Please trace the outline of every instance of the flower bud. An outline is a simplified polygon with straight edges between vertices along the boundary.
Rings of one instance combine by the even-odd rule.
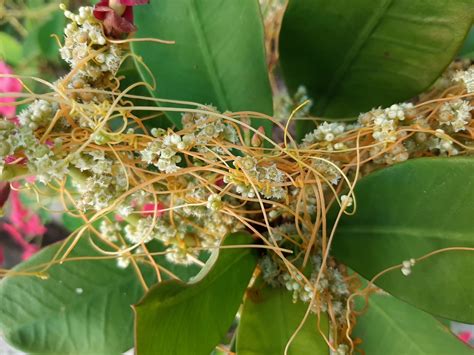
[[[254,134],[251,139],[251,145],[254,147],[258,147],[262,146],[263,142],[262,136],[260,134],[254,133]],[[257,131],[263,135],[265,134],[265,132],[263,126],[260,126]]]

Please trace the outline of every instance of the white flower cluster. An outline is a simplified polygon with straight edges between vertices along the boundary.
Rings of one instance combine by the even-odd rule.
[[[220,195],[214,193],[209,195],[206,206],[207,208],[213,211],[219,211],[222,207],[222,200]]]
[[[320,295],[318,303],[314,302],[314,312],[328,312],[328,300],[330,300],[332,311],[338,319],[343,320],[346,302],[350,292],[343,275],[336,265],[331,264],[327,265],[319,280],[318,286],[316,280],[319,273],[322,260],[320,254],[312,255],[311,260],[312,270],[309,279],[309,283],[305,283],[301,275],[294,273],[294,276],[283,267],[279,267],[277,263],[271,256],[267,254],[260,259],[259,264],[265,282],[274,287],[284,287],[289,291],[293,293],[293,301],[296,302],[299,300],[303,302],[308,302],[314,298],[316,294]]]
[[[372,136],[379,144],[373,147],[370,152],[374,162],[378,164],[387,164],[389,165],[405,161],[409,158],[409,153],[406,147],[402,144],[393,145],[397,140],[406,136],[406,132],[397,131],[401,121],[417,119],[412,103],[395,104],[385,109],[380,108],[374,109],[367,113],[359,115],[359,125],[373,128],[373,132]],[[390,145],[392,145],[388,152],[382,152]]]
[[[89,175],[84,181],[75,180],[74,183],[78,190],[79,194],[77,204],[80,209],[85,210],[92,208],[98,211],[106,207],[117,198],[125,191],[127,184],[127,177],[120,164],[109,158],[105,152],[97,150],[98,151],[90,151],[79,154],[74,157],[71,162],[72,166]]]
[[[201,153],[205,154],[206,159],[213,161],[217,160],[216,154],[222,154],[224,151],[218,146],[214,145],[214,141],[226,141],[234,144],[238,142],[238,135],[236,130],[231,124],[225,123],[223,119],[215,115],[218,112],[212,107],[202,107],[203,110],[209,111],[209,114],[199,113],[185,113],[182,118],[183,127],[186,134],[183,135],[183,140],[188,147],[192,147]]]
[[[271,235],[273,239],[274,240],[278,242],[286,239],[288,235],[295,233],[295,229],[294,224],[288,223],[284,223],[276,226],[271,229]]]
[[[303,138],[302,143],[302,147],[307,147],[312,145],[316,143],[327,143],[323,146],[329,150],[339,150],[347,148],[343,143],[337,143],[333,144],[334,140],[341,137],[346,131],[347,125],[343,123],[336,123],[322,122],[314,131],[309,133]]]
[[[467,70],[463,71],[457,71],[453,78],[454,81],[463,82],[465,86],[468,93],[474,93],[474,66],[470,66]]]
[[[79,194],[77,202],[77,207],[82,210],[86,210],[91,209],[99,211],[107,207],[122,194],[124,193],[127,185],[127,178],[122,169],[118,166],[114,166],[110,174],[93,174],[83,181],[74,180],[74,184]]]
[[[77,77],[75,78],[96,81],[105,73],[110,73],[115,74],[119,68],[122,57],[122,50],[120,46],[115,44],[109,44],[103,34],[100,22],[93,16],[93,7],[80,7],[78,15],[72,13],[61,6],[64,11],[64,16],[71,21],[65,29],[65,42],[63,46],[60,50],[61,57],[73,68],[80,67]]]
[[[467,125],[471,122],[472,117],[470,111],[474,109],[467,100],[457,99],[446,102],[442,105],[439,111],[437,118],[441,126],[450,126],[454,132],[457,132],[465,130]]]
[[[33,103],[19,113],[18,117],[19,123],[23,126],[28,126],[30,129],[35,130],[41,127],[47,127],[52,120],[54,115],[58,109],[58,105],[55,103],[51,103],[45,100],[35,100]]]
[[[187,187],[188,193],[181,199],[177,199],[176,204],[185,205],[180,211],[185,218],[193,221],[194,224],[202,227],[193,231],[197,237],[199,244],[206,247],[214,247],[218,245],[224,236],[229,233],[234,232],[242,228],[241,224],[227,214],[220,212],[225,203],[219,194],[211,193],[206,189],[201,186],[197,186],[194,181],[189,181]],[[205,205],[190,205],[188,204],[196,204],[205,203]]]
[[[124,229],[125,234],[125,238],[132,244],[137,244],[146,243],[152,240],[157,237],[156,230],[155,226],[153,226],[153,221],[152,217],[143,218],[139,219],[137,223],[133,225],[131,224],[127,224]]]
[[[459,154],[458,149],[454,145],[449,135],[447,135],[443,129],[437,129],[435,136],[430,137],[428,141],[428,148],[432,151],[437,151],[441,155],[446,155],[453,156]]]
[[[14,124],[6,120],[0,120],[0,165],[0,174],[2,173],[3,167],[4,162],[5,158],[14,152],[11,142],[11,137],[14,130],[15,126]]]
[[[3,171],[5,164],[4,159],[11,155],[19,153],[24,156],[30,173],[35,175],[38,181],[46,184],[53,179],[63,179],[68,172],[67,165],[60,152],[53,153],[53,149],[57,148],[61,144],[60,140],[53,142],[49,145],[43,144],[38,140],[30,126],[18,126],[6,120],[0,120],[0,171]]]
[[[100,232],[102,237],[107,240],[111,242],[118,242],[121,231],[121,227],[120,224],[116,222],[114,223],[107,219],[105,219],[101,221],[99,228],[99,232]]]
[[[55,154],[50,148],[45,145],[37,144],[34,150],[30,148],[25,150],[26,155],[28,159],[27,165],[30,172],[35,175],[37,180],[45,184],[49,183],[52,179],[63,180],[69,170],[67,160],[61,159],[59,154]]]
[[[337,350],[336,348],[336,353],[333,355],[346,355],[350,354],[350,349],[348,345],[346,344],[339,344]]]
[[[244,176],[225,175],[224,182],[235,185],[236,192],[240,194],[244,197],[253,198],[256,196],[255,190],[252,184],[254,185],[257,191],[267,199],[281,200],[287,196],[287,191],[284,187],[279,185],[285,183],[285,174],[277,168],[276,163],[269,166],[260,166],[255,158],[250,156],[244,157],[237,157],[234,162],[235,166],[241,169],[245,172]]]
[[[274,98],[274,117],[278,120],[284,122],[288,120],[293,110],[299,106],[306,101],[310,101],[296,112],[294,116],[295,118],[308,116],[313,105],[313,101],[308,97],[307,90],[305,86],[299,86],[293,97],[288,96],[288,94],[280,94]]]
[[[314,169],[333,185],[337,185],[340,179],[341,179],[341,175],[339,171],[336,167],[339,163],[328,158],[324,160],[320,159],[314,159],[312,165]]]
[[[372,110],[367,113],[361,114],[358,121],[361,126],[373,126],[373,138],[379,142],[392,143],[396,141],[400,133],[397,133],[397,129],[400,121],[404,121],[407,114],[411,115],[414,106],[410,103],[403,103],[401,104],[395,104],[385,109],[378,108]]]
[[[179,134],[169,132],[149,143],[145,149],[141,151],[142,160],[148,164],[151,164],[155,166],[161,171],[168,173],[176,172],[179,168],[177,164],[181,162],[181,157],[178,153],[186,149],[186,145]]]
[[[404,276],[407,276],[411,274],[412,268],[415,264],[416,263],[415,259],[411,258],[413,259],[406,260],[402,262],[402,266],[401,271]]]
[[[86,152],[76,155],[72,161],[73,165],[81,171],[84,172],[90,172],[94,174],[100,175],[105,174],[111,174],[114,161],[106,156],[105,152],[100,150],[96,150],[92,151]]]
[[[121,269],[125,269],[129,266],[130,262],[130,253],[127,253],[121,252],[119,257],[116,259],[117,265],[117,267]],[[120,249],[122,250],[126,248],[123,245]]]
[[[179,264],[186,265],[192,264],[197,256],[198,255],[194,256],[195,253],[191,253],[184,248],[180,247],[176,245],[173,245],[167,249],[166,259],[171,262],[175,264]]]
[[[153,224],[153,218],[149,216],[141,218],[136,224],[125,226],[124,233],[125,239],[128,243],[137,244],[142,242],[147,243],[153,240],[159,240],[166,248],[166,258],[170,261],[177,264],[188,264],[194,262],[199,256],[199,251],[192,248],[197,246],[202,247],[217,247],[225,235],[240,230],[243,226],[232,217],[220,211],[224,203],[219,195],[211,192],[207,189],[196,184],[196,181],[188,177],[179,176],[176,181],[186,192],[181,195],[174,195],[173,200],[167,195],[162,196],[160,202],[161,206],[172,205],[176,207],[173,214],[162,211]],[[150,202],[150,196],[140,191],[127,198],[123,205],[134,205],[137,210],[145,204]]]
[[[316,196],[315,190],[310,186],[307,185],[301,188],[290,187],[290,192],[291,196],[290,202],[290,206],[291,211],[301,211],[301,213],[305,213],[304,211],[310,214],[314,214],[317,210],[317,204],[318,200]],[[328,176],[329,175],[324,175],[332,184],[340,179],[334,175]],[[305,198],[296,198],[300,194]],[[285,212],[281,211],[282,214],[285,218]],[[327,185],[323,184],[324,189]],[[325,168],[329,167],[326,164]],[[319,171],[318,167],[315,168]]]

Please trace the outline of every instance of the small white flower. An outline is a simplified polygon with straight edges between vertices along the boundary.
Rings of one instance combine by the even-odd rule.
[[[352,206],[353,202],[353,198],[347,195],[342,195],[341,198],[341,203],[344,207],[344,204],[347,208],[348,207]]]

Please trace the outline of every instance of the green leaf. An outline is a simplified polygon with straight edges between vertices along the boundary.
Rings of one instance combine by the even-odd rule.
[[[64,213],[61,217],[62,222],[65,228],[70,232],[74,232],[84,225],[84,220],[81,218],[69,215],[69,214]],[[95,223],[95,226],[98,227],[98,223]]]
[[[213,254],[206,266],[191,283],[187,284],[173,280],[164,282],[151,289],[142,301],[134,307],[136,314],[136,349],[138,355],[171,354],[179,354],[208,355],[223,338],[231,325],[241,303],[243,296],[256,265],[256,255],[250,248],[224,248],[218,253]],[[246,233],[236,233],[228,236],[223,243],[223,246],[247,244],[252,243],[252,238]]]
[[[337,229],[333,247],[333,254],[340,260],[368,279],[389,267],[411,258],[417,258],[441,248],[454,247],[474,247],[474,230],[472,226],[472,217],[474,213],[474,158],[427,158],[413,160],[378,171],[362,179],[356,186],[357,210],[355,216],[344,216]],[[435,315],[468,323],[474,323],[474,306],[472,302],[474,287],[472,272],[474,268],[473,251],[449,251],[434,256],[418,263],[412,269],[412,273],[407,277],[402,274],[400,270],[394,270],[382,276],[376,284],[393,295]]]
[[[4,32],[0,32],[0,60],[3,60],[13,65],[17,65],[21,61],[22,57],[22,47],[20,43],[16,39],[10,35]]]
[[[51,36],[55,34],[61,38],[65,25],[66,21],[63,12],[58,10],[58,11],[53,12],[50,19],[39,27],[37,31],[37,37],[38,43],[42,53],[48,60],[55,61],[59,61],[59,47],[57,41]]]
[[[357,337],[363,340],[361,347],[367,355],[377,354],[392,355],[408,354],[413,355],[444,355],[448,354],[465,355],[472,355],[473,351],[456,338],[446,327],[430,315],[390,296],[377,294],[370,297],[368,310],[362,316],[358,317],[352,338]]]
[[[293,303],[292,298],[292,293],[283,288],[271,288],[258,279],[254,287],[249,290],[242,310],[237,339],[237,350],[239,355],[278,355],[283,354],[288,341],[303,319],[308,306],[309,305],[301,302]],[[329,355],[329,348],[324,339],[318,332],[318,322],[316,314],[310,314],[304,325],[289,347],[288,354],[309,355]],[[320,327],[324,334],[328,337],[328,316],[324,313],[321,314]]]
[[[60,354],[120,354],[133,346],[133,313],[130,305],[138,301],[143,295],[143,290],[134,271],[130,266],[126,269],[118,269],[115,260],[83,260],[65,262],[61,265],[56,264],[47,271],[48,278],[44,279],[34,276],[10,276],[0,281],[0,331],[9,343],[23,351]],[[27,261],[16,267],[13,271],[38,271],[53,258],[61,244],[56,244],[44,249]],[[85,239],[76,246],[70,256],[75,257],[90,257],[99,255]],[[143,272],[148,281],[153,281],[151,268],[143,268]]]
[[[139,29],[137,34],[141,37],[150,37],[177,41],[172,45],[141,43],[134,43],[132,47],[135,54],[142,56],[156,77],[158,85],[158,91],[151,93],[157,97],[176,100],[184,100],[213,105],[221,111],[255,111],[272,115],[272,98],[266,66],[263,38],[263,27],[257,0],[226,1],[222,0],[160,0],[136,9],[136,23]],[[176,126],[181,127],[180,115],[169,114]],[[254,126],[264,125],[271,133],[269,121],[256,120]],[[144,80],[148,80],[148,74],[139,66]]]
[[[462,58],[474,60],[474,26],[470,31],[466,39],[462,48],[459,53],[459,56]]]
[[[352,117],[378,106],[384,106],[409,99],[429,87],[440,75],[456,55],[472,23],[473,17],[472,0],[430,0],[354,0],[348,5],[347,0],[290,0],[283,22],[280,39],[280,55],[283,72],[289,88],[293,91],[300,85],[305,85],[310,96],[315,100],[314,113],[319,116],[332,117]],[[311,121],[301,121],[300,135],[314,126]]]

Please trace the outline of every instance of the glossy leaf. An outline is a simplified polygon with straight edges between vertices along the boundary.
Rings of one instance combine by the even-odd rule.
[[[411,258],[417,258],[441,248],[454,247],[474,247],[474,229],[471,224],[474,213],[474,158],[427,158],[414,160],[381,170],[362,179],[356,186],[357,210],[356,216],[344,216],[337,230],[333,247],[333,254],[341,261],[369,279],[381,271]],[[472,272],[474,265],[474,251],[449,251],[432,257],[416,264],[407,278],[398,269],[384,275],[375,283],[391,294],[433,314],[463,322],[474,323],[474,306],[471,301],[474,290],[474,280]]]
[[[115,260],[83,260],[70,261],[52,266],[47,273],[48,278],[44,279],[34,276],[10,276],[0,281],[0,331],[9,343],[21,350],[34,353],[75,354],[120,354],[133,346],[133,313],[130,305],[136,302],[143,294],[143,290],[134,271],[130,266],[126,269],[118,269]],[[43,250],[18,266],[13,271],[40,271],[45,264],[51,260],[61,244],[55,244]],[[85,241],[81,241],[73,251],[71,257],[87,257],[100,255]],[[142,270],[148,281],[153,281],[151,268]]]
[[[256,254],[250,248],[228,248],[212,255],[206,266],[191,283],[187,284],[176,281],[166,281],[151,289],[142,301],[134,307],[136,312],[136,349],[138,355],[155,355],[179,354],[208,355],[223,340],[237,312],[250,279],[256,265]],[[244,233],[236,233],[228,236],[222,245],[235,245],[248,244],[252,242],[252,238]]]
[[[280,40],[280,58],[286,82],[293,92],[300,85],[305,85],[310,96],[315,99],[314,114],[321,116],[338,118],[353,117],[374,107],[383,106],[409,99],[426,89],[435,81],[456,55],[472,23],[474,10],[472,0],[396,0],[357,0],[350,3],[344,0],[290,0],[283,22]],[[300,129],[302,133],[314,126],[310,121],[302,121]]]
[[[460,52],[459,53],[459,57],[467,59],[474,60],[474,27],[472,27],[468,35]]]
[[[472,349],[465,345],[452,334],[447,327],[430,315],[388,295],[371,295],[367,311],[357,319],[357,323],[352,336],[359,338],[363,341],[360,347],[368,355],[376,354],[393,355],[407,354],[414,355],[443,355],[447,354],[468,355],[473,353]]]
[[[11,64],[16,65],[21,61],[22,57],[22,47],[20,43],[16,39],[10,35],[4,32],[0,32],[0,60],[3,60]]]
[[[134,43],[132,47],[134,52],[142,57],[157,79],[158,89],[151,94],[161,98],[177,100],[184,100],[213,105],[221,111],[256,111],[272,115],[272,98],[266,66],[263,39],[263,30],[258,1],[252,0],[227,1],[223,0],[161,0],[151,2],[147,7],[136,8],[136,24],[139,29],[138,33],[140,37],[150,37],[177,41],[174,45],[142,43]],[[180,115],[170,114],[175,124],[181,126]],[[144,79],[149,81],[148,74],[138,65]],[[263,124],[255,122],[256,126]]]
[[[273,355],[279,355],[284,353],[286,345],[304,317],[308,304],[300,302],[294,303],[292,299],[292,293],[285,289],[277,288],[272,288],[265,284],[259,279],[254,286],[247,293],[238,330],[237,345],[237,354],[242,355],[258,355],[262,354]],[[306,321],[304,325],[289,347],[288,354],[309,355],[328,355],[330,349],[318,331],[317,315],[311,314]],[[321,314],[320,327],[328,338],[328,327],[329,329],[327,314]]]

